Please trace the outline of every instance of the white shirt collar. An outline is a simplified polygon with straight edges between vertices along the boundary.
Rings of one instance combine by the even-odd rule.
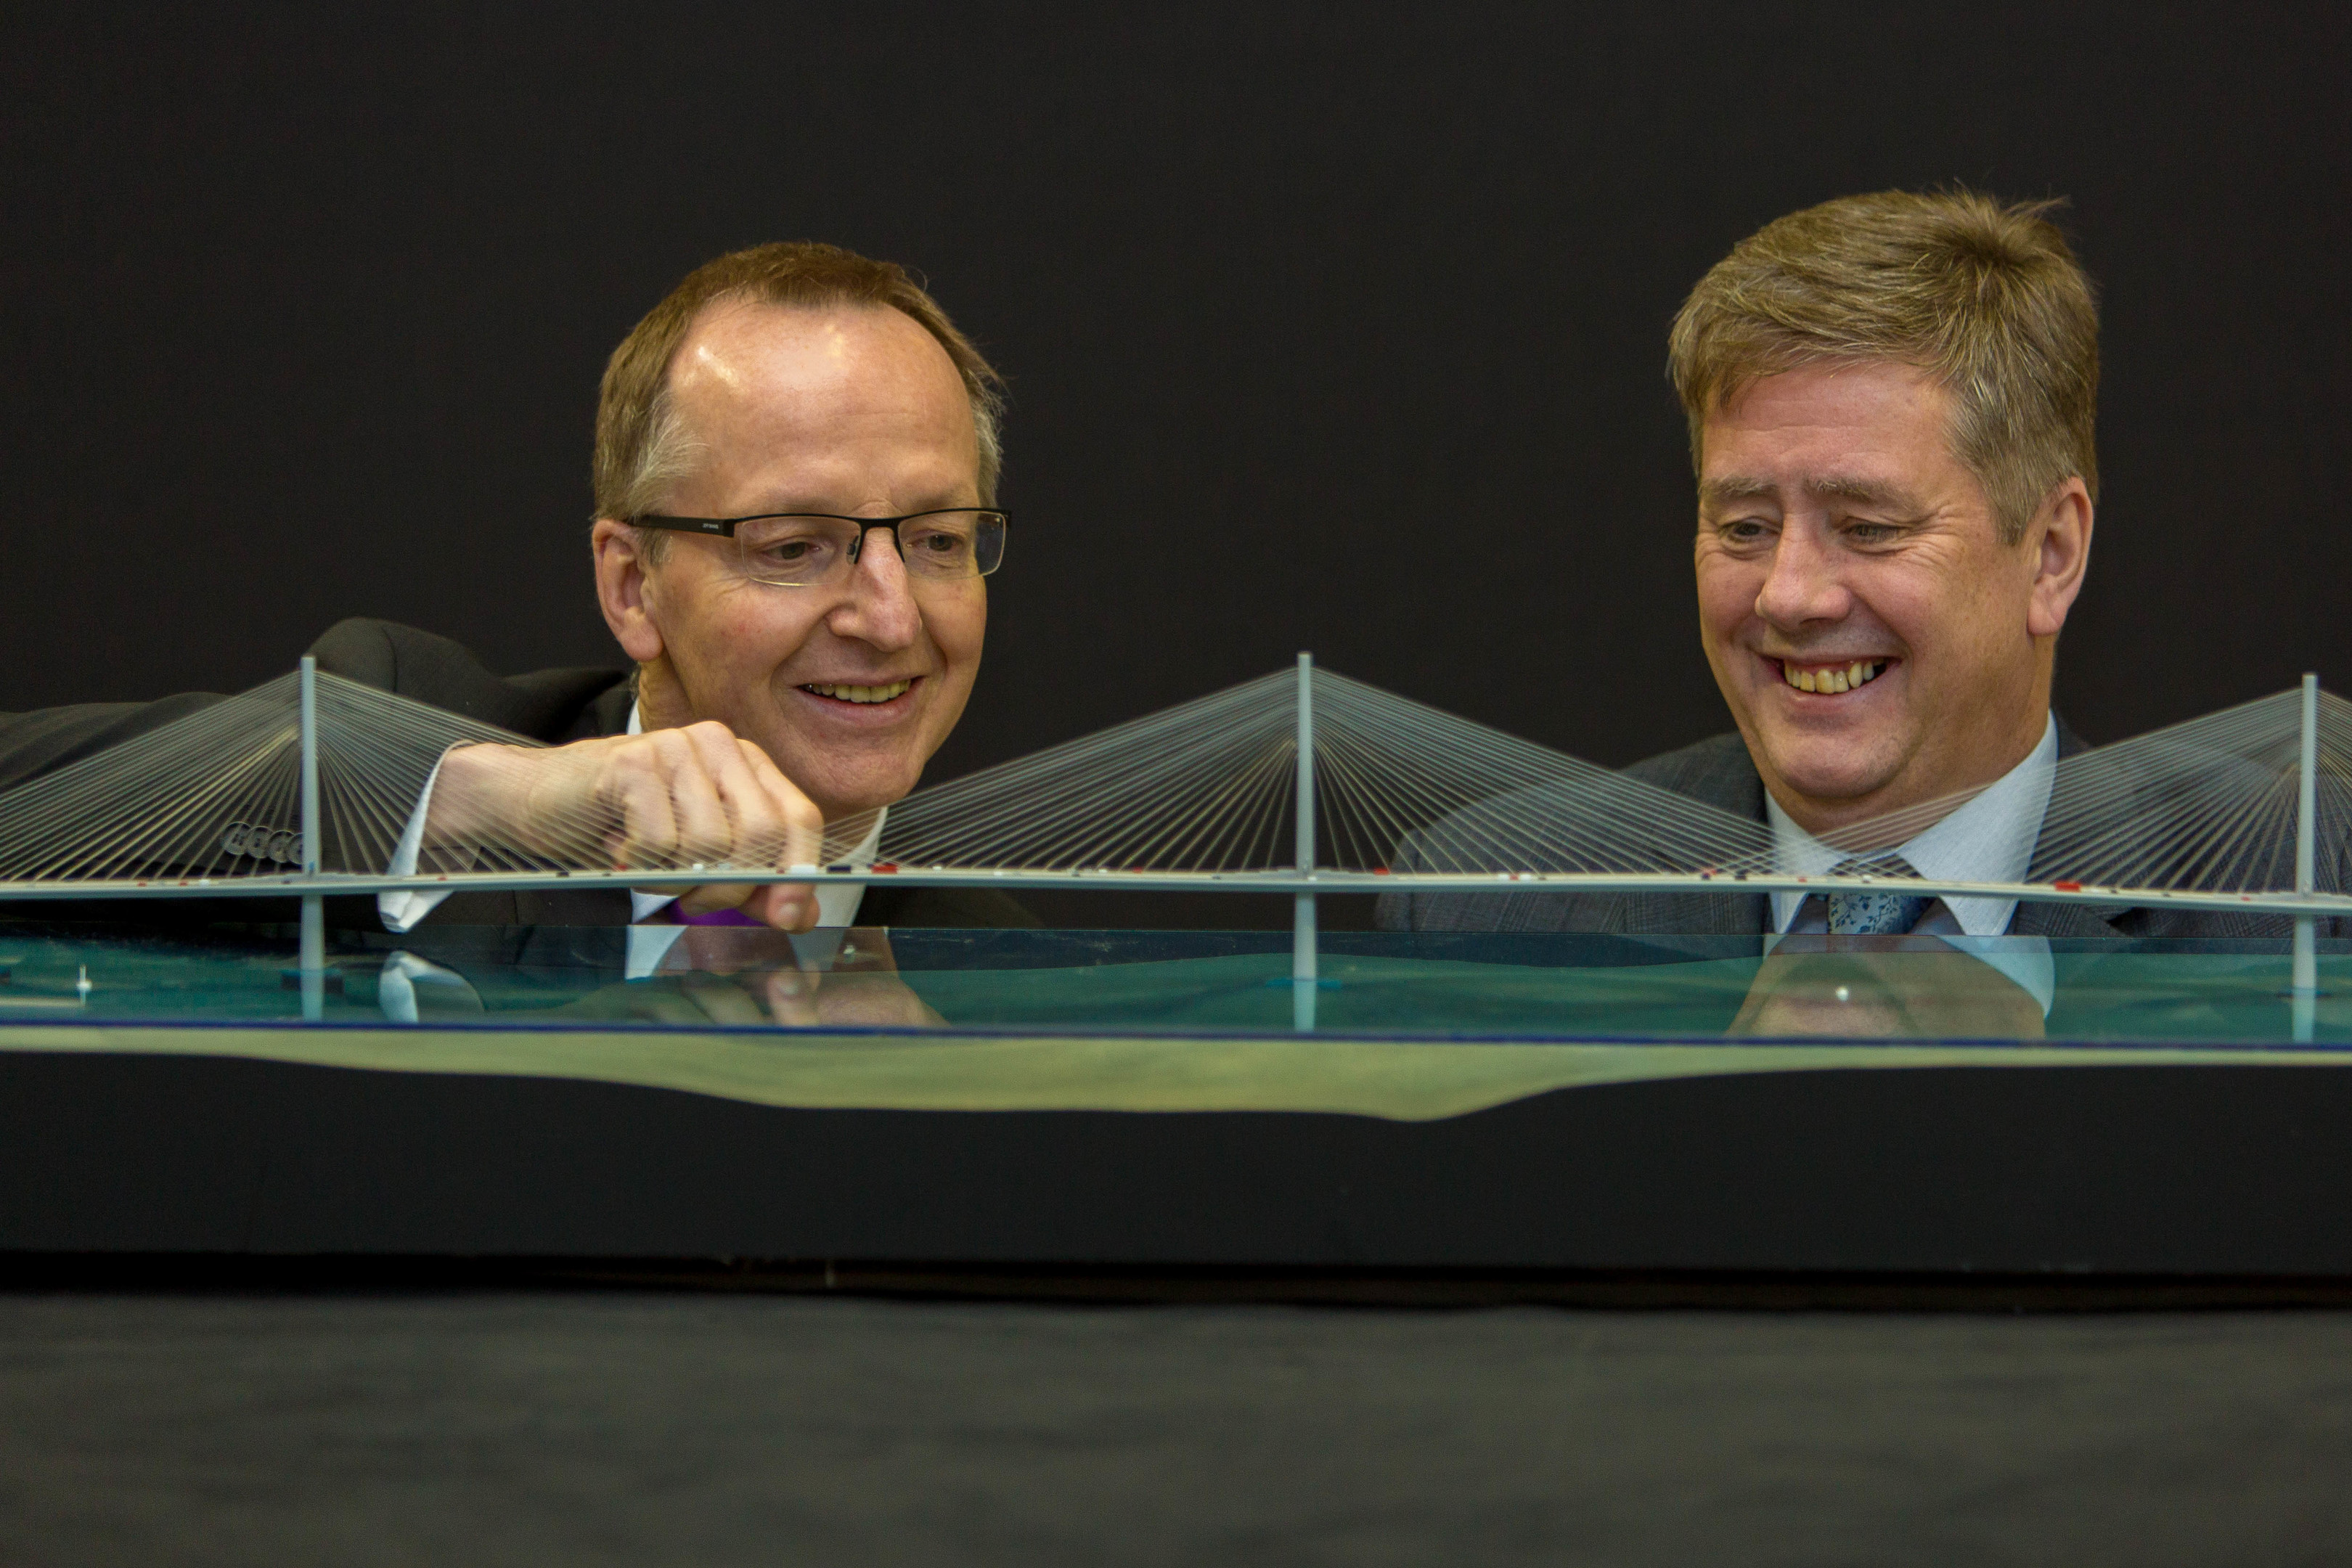
[[[2038,745],[2023,761],[1975,797],[1899,847],[1896,852],[1926,879],[1953,881],[2021,881],[2030,868],[2052,789],[2058,746],[2054,719],[2050,719]],[[1820,841],[1798,826],[1767,791],[1766,810],[1774,837],[1777,868],[1798,875],[1823,875],[1849,854]],[[1961,932],[1976,938],[2005,933],[2018,901],[2011,899],[1957,897],[1944,900]],[[1771,894],[1775,931],[1786,931],[1808,895],[1800,890]]]

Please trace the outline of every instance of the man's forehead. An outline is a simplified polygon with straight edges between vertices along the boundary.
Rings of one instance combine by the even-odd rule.
[[[1899,360],[1833,358],[1811,361],[1738,379],[1724,388],[1709,423],[1771,425],[1790,419],[1853,423],[1917,414],[1941,418],[1949,409],[1950,390],[1928,369]]]
[[[917,321],[887,305],[783,305],[760,301],[721,300],[705,308],[689,328],[670,364],[670,387],[681,400],[703,401],[886,391],[896,395],[962,394],[961,379],[942,346]]]
[[[673,404],[697,452],[674,506],[696,515],[741,515],[769,511],[915,510],[967,500],[975,488],[979,453],[970,399],[953,363],[921,324],[888,307],[808,307],[742,304],[714,307],[694,324],[671,366]]]
[[[1950,444],[1950,400],[1947,390],[1916,367],[1894,363],[1811,364],[1758,379],[1740,388],[1706,419],[1702,429],[1700,489],[1703,502],[1723,503],[1768,498],[1901,504],[1956,476]]]

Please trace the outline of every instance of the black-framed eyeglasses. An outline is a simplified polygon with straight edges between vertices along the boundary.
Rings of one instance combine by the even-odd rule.
[[[647,514],[630,520],[635,526],[725,537],[735,543],[741,570],[755,582],[784,587],[824,586],[842,580],[859,560],[869,531],[885,528],[911,575],[936,580],[967,579],[993,574],[1003,562],[1009,514],[988,508],[951,508],[887,518],[865,518],[834,514],[786,513],[714,519]]]

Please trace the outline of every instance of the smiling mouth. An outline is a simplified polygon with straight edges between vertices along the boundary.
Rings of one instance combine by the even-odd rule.
[[[901,679],[882,684],[867,685],[828,683],[805,683],[799,689],[827,700],[858,705],[871,705],[889,702],[907,693],[914,683],[912,679]]]
[[[1789,659],[1777,660],[1785,684],[1804,692],[1832,695],[1845,693],[1874,680],[1894,661],[1884,658],[1851,661],[1842,664],[1799,664]]]

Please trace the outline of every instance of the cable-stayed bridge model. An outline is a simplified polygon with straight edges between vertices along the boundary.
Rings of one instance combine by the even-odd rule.
[[[1303,656],[1288,669],[914,794],[887,809],[877,853],[856,864],[838,858],[869,836],[871,816],[831,824],[818,861],[690,861],[649,848],[615,813],[591,806],[541,814],[519,828],[425,844],[411,819],[440,759],[454,746],[544,744],[312,668],[206,706],[151,732],[0,794],[0,900],[293,895],[303,899],[303,969],[323,964],[322,897],[331,894],[568,887],[846,881],[1290,894],[1297,909],[1294,973],[1303,1016],[1311,1016],[1317,896],[1342,892],[1827,892],[1901,888],[1910,894],[2271,912],[2295,921],[2294,990],[2315,989],[2313,921],[2352,913],[2345,865],[2352,842],[2352,703],[2304,687],[2056,763],[2041,840],[2023,881],[1938,882],[1900,866],[1807,877],[1779,866],[1766,826],[1328,671]],[[1965,804],[1959,795],[1842,829],[1832,844],[1866,864]]]

